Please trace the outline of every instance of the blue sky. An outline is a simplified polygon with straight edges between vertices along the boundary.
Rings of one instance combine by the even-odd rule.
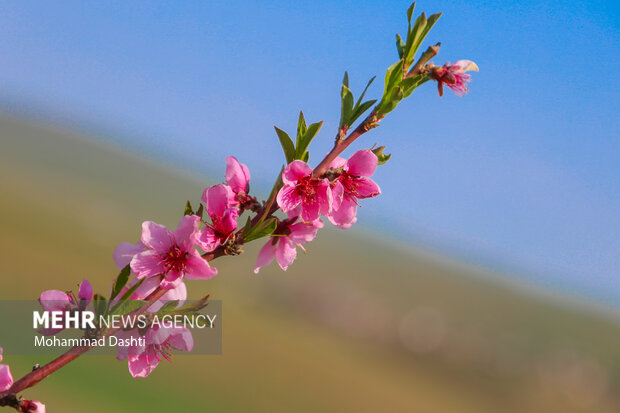
[[[479,64],[469,95],[463,99],[448,93],[440,100],[432,83],[418,90],[382,123],[382,127],[363,137],[358,147],[385,144],[393,159],[375,175],[383,190],[381,198],[364,203],[359,220],[405,240],[531,279],[555,289],[593,296],[611,303],[620,302],[620,141],[618,83],[620,62],[619,7],[613,2],[419,1],[417,12],[445,12],[427,39],[427,43],[443,42],[436,64],[468,58]],[[234,154],[251,168],[256,188],[269,186],[282,160],[272,125],[291,131],[301,108],[309,121],[325,120],[323,131],[311,146],[311,161],[317,162],[331,145],[339,117],[339,88],[343,72],[348,69],[355,94],[373,74],[381,80],[386,67],[397,59],[393,34],[406,30],[405,1],[222,2],[64,2],[43,6],[41,2],[7,1],[0,4],[0,100],[5,111],[36,113],[50,120],[106,131],[107,138],[145,153],[209,173],[223,175],[224,155]],[[379,79],[368,94],[379,95],[383,83]]]

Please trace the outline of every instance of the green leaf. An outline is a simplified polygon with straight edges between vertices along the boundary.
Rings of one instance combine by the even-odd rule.
[[[298,122],[296,140],[296,146],[299,146],[301,139],[301,137],[305,134],[307,129],[305,119],[302,111],[300,111]]]
[[[194,212],[191,205],[190,201],[188,200],[185,206],[184,212],[184,216],[189,215],[193,215],[194,213]]]
[[[377,115],[384,115],[392,111],[398,104],[403,98],[403,91],[401,85],[393,88],[390,94],[387,98],[382,101],[377,109]]]
[[[119,294],[122,289],[127,283],[131,272],[130,265],[128,264],[121,270],[116,279],[113,285],[112,292],[110,297],[110,301],[114,300],[115,297]]]
[[[341,115],[340,120],[339,129],[342,129],[345,125],[349,126],[351,122],[350,121],[350,116],[353,110],[354,100],[353,95],[351,91],[343,82],[341,90]]]
[[[295,158],[295,148],[291,139],[287,133],[275,126],[274,127],[277,134],[284,152],[287,164],[292,162]]]
[[[411,63],[415,54],[417,51],[423,39],[421,36],[422,33],[427,24],[427,20],[424,11],[416,20],[413,27],[410,31],[408,35],[407,42],[407,46],[405,54],[405,58],[407,63]]]
[[[109,313],[113,314],[123,315],[131,313],[142,308],[147,305],[152,304],[147,301],[139,300],[123,300],[118,302],[112,309]]]
[[[168,301],[156,312],[161,313],[165,313],[170,311],[176,309],[177,305],[179,304],[179,300],[172,300]]]
[[[199,216],[202,220],[204,210],[202,202],[199,206],[198,210],[195,213],[195,215]]]
[[[351,116],[351,118],[352,124],[356,120],[365,112],[377,102],[377,100],[371,100],[366,102],[365,102],[355,109],[355,110]]]
[[[393,64],[387,69],[385,78],[384,97],[388,96],[393,87],[398,84],[398,83],[402,78],[402,61],[399,60]]]
[[[250,233],[252,225],[252,220],[250,216],[249,215],[247,219],[242,233],[242,237],[244,240],[246,236]]]
[[[119,302],[122,301],[129,300],[131,296],[142,284],[146,279],[147,278],[142,278],[127,290],[121,297],[119,301]]]
[[[364,97],[368,89],[376,77],[377,76],[373,76],[368,82],[365,88],[360,96],[357,101],[354,110],[358,108]]]
[[[349,85],[349,80],[348,73],[346,70],[343,78],[343,83],[342,81],[343,85],[344,85],[348,87]]]
[[[309,159],[309,153],[307,150],[302,157],[302,161],[307,163]]]
[[[302,136],[301,140],[300,145],[296,148],[295,159],[302,159],[307,149],[311,142],[315,137],[318,133],[321,127],[322,127],[323,121],[314,123],[308,126],[306,133]]]
[[[379,147],[371,150],[377,156],[378,160],[378,165],[382,165],[386,163],[391,157],[391,154],[384,154],[383,152],[385,148],[385,146],[381,146]]]
[[[407,17],[410,24],[411,20],[415,7],[416,3],[414,1],[410,6],[407,11]]]
[[[247,235],[243,237],[244,242],[249,242],[272,234],[276,230],[277,226],[277,219],[273,217],[269,219],[262,222],[260,222],[249,231]]]
[[[406,46],[401,37],[399,34],[396,34],[396,45],[399,57],[401,60],[403,57],[404,51]]]
[[[104,315],[107,309],[107,302],[106,298],[98,294],[95,294],[93,298],[94,306],[95,311],[96,315]]]
[[[407,78],[402,81],[403,93],[403,98],[408,97],[415,89],[426,81],[430,79],[427,74],[421,74]]]

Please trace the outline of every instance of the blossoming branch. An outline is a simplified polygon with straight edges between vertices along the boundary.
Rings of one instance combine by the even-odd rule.
[[[188,202],[176,229],[171,230],[150,220],[142,223],[141,235],[135,243],[123,242],[113,252],[114,262],[120,271],[107,295],[95,294],[87,279],[81,283],[77,294],[56,290],[44,291],[39,298],[43,310],[63,318],[92,309],[94,314],[138,317],[172,310],[179,314],[188,314],[208,305],[208,295],[196,305],[183,305],[187,295],[185,279],[207,280],[219,274],[211,262],[221,256],[234,256],[242,253],[244,244],[260,239],[264,240],[255,264],[255,274],[274,260],[285,271],[294,262],[299,248],[313,240],[326,221],[340,229],[350,228],[357,220],[357,207],[362,200],[379,196],[382,190],[371,178],[378,166],[386,163],[391,156],[384,153],[385,146],[359,149],[346,159],[340,156],[359,137],[374,128],[403,100],[428,81],[435,81],[441,97],[446,86],[459,96],[466,95],[471,76],[465,72],[478,70],[477,65],[468,59],[437,66],[430,61],[439,53],[440,43],[430,46],[415,59],[420,46],[441,15],[435,14],[428,17],[423,13],[412,22],[415,3],[407,10],[408,27],[405,38],[396,35],[398,60],[387,69],[382,97],[374,100],[364,100],[373,78],[355,101],[346,72],[341,89],[341,116],[333,148],[314,168],[309,165],[309,146],[321,129],[322,122],[307,124],[301,112],[294,139],[276,126],[275,131],[283,150],[286,164],[277,177],[270,195],[261,203],[250,192],[250,170],[232,155],[226,158],[225,183],[206,188],[196,209]],[[162,326],[158,324],[143,328],[84,328],[84,338],[114,337],[134,345],[118,347],[117,359],[128,361],[129,372],[134,377],[147,377],[163,359],[169,359],[173,351],[191,351],[194,343],[191,331],[184,327]],[[45,412],[45,406],[40,401],[23,399],[17,395],[86,352],[91,346],[80,345],[14,382],[8,365],[0,364],[0,406],[10,406],[21,412]],[[60,333],[60,328],[42,328],[38,333],[50,336]],[[126,304],[132,302],[143,303],[136,306]]]

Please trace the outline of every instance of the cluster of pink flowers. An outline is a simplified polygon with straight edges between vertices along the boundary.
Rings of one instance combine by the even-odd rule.
[[[44,404],[36,400],[21,400],[19,405],[18,410],[24,413],[45,413],[46,409]],[[13,384],[13,378],[10,372],[9,366],[5,364],[0,364],[0,392],[10,389]],[[3,350],[0,346],[0,363],[3,358]]]
[[[226,183],[214,185],[205,189],[201,198],[204,204],[205,219],[197,215],[184,215],[174,232],[152,221],[143,222],[140,240],[134,244],[123,242],[116,247],[113,255],[116,266],[121,270],[128,266],[133,277],[123,288],[111,304],[115,304],[128,290],[140,282],[128,299],[143,300],[159,288],[167,291],[146,310],[157,312],[167,300],[177,300],[180,306],[188,294],[183,279],[208,279],[217,275],[217,269],[210,266],[199,250],[208,253],[237,240],[238,217],[247,209],[253,209],[256,202],[249,194],[250,171],[234,157],[227,157]],[[359,200],[380,195],[380,188],[371,178],[378,164],[378,157],[370,150],[359,150],[348,159],[336,158],[323,176],[316,177],[308,164],[298,159],[286,166],[282,174],[283,185],[276,196],[277,204],[288,217],[278,220],[276,228],[259,252],[254,271],[256,273],[275,259],[283,270],[287,269],[297,257],[297,248],[313,240],[324,225],[321,216],[325,217],[338,228],[348,228],[356,222],[356,214]],[[187,329],[155,327],[142,331],[136,329],[114,332],[119,338],[144,337],[143,345],[131,347],[118,347],[117,359],[127,359],[130,373],[135,377],[147,377],[163,358],[169,360],[172,350],[192,351],[193,345],[192,333]],[[93,298],[93,288],[85,279],[80,285],[77,297],[59,290],[50,290],[42,293],[39,300],[46,312],[84,311]],[[59,333],[59,328],[39,331],[47,335]]]
[[[201,257],[196,247],[207,253],[232,241],[238,228],[238,219],[252,200],[249,195],[250,174],[248,168],[233,157],[227,157],[226,183],[212,186],[205,189],[201,198],[204,204],[208,222],[195,215],[184,215],[174,233],[159,224],[148,221],[143,223],[141,240],[137,244],[121,243],[114,252],[115,263],[121,268],[128,264],[138,279],[146,278],[150,286],[158,285],[165,289],[174,289],[181,285],[183,279],[207,279],[217,275],[217,270]],[[356,222],[357,207],[360,199],[378,196],[381,192],[379,187],[371,178],[378,164],[378,158],[370,149],[357,151],[347,160],[338,157],[332,163],[324,177],[314,177],[312,167],[300,160],[296,160],[287,165],[282,174],[283,187],[279,191],[276,198],[278,206],[289,218],[279,221],[277,228],[260,251],[255,268],[255,273],[275,259],[284,271],[296,258],[296,248],[314,239],[318,230],[323,227],[322,215],[339,228],[348,228]]]
[[[257,274],[260,268],[269,264],[275,258],[282,269],[286,270],[296,257],[296,247],[313,240],[323,223],[319,216],[324,216],[337,227],[345,229],[350,227],[356,222],[358,200],[378,196],[381,192],[379,186],[368,177],[373,175],[378,163],[378,158],[370,149],[356,151],[348,160],[338,157],[330,165],[325,177],[314,177],[312,168],[305,162],[296,160],[287,165],[282,174],[283,186],[276,197],[280,210],[288,214],[289,219],[279,226],[270,239],[261,250],[254,270]]]

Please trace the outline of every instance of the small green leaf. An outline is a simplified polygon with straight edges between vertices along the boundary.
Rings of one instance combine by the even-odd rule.
[[[185,206],[184,212],[184,216],[189,215],[193,215],[194,213],[194,212],[191,205],[190,201],[188,200]]]
[[[388,96],[389,93],[392,89],[402,78],[402,61],[399,60],[393,64],[387,69],[385,77],[384,97]]]
[[[377,76],[373,76],[368,82],[365,88],[360,96],[357,101],[355,107],[355,109],[357,109],[362,101],[368,89],[376,77]]]
[[[269,219],[259,223],[250,230],[248,234],[244,236],[243,241],[247,243],[248,242],[270,235],[274,232],[277,227],[277,219],[273,217]]]
[[[156,312],[161,313],[165,313],[170,311],[176,309],[177,305],[179,304],[179,300],[172,300],[168,301]]]
[[[244,240],[246,236],[250,233],[252,226],[252,220],[250,216],[249,215],[247,219],[242,233],[242,237]]]
[[[133,294],[142,284],[146,279],[147,278],[143,278],[138,281],[125,292],[121,297],[119,301],[123,301],[131,299],[130,298]]]
[[[203,206],[202,202],[199,206],[198,210],[195,213],[195,215],[199,216],[202,220],[204,209],[203,210]]]
[[[351,120],[352,124],[356,120],[365,112],[377,102],[377,100],[371,100],[366,102],[365,102],[355,109],[354,113],[351,116]]]
[[[118,302],[112,309],[109,313],[113,314],[123,315],[128,314],[140,309],[150,303],[142,300],[123,300]]]
[[[307,149],[311,142],[318,133],[323,123],[323,121],[314,123],[309,126],[306,132],[301,139],[300,145],[296,148],[295,159],[302,159]]]
[[[112,293],[110,297],[110,301],[114,300],[115,297],[119,294],[122,289],[127,283],[131,272],[130,265],[128,264],[121,270],[116,279],[113,285]]]
[[[407,97],[419,86],[425,82],[430,79],[428,75],[424,74],[417,75],[407,78],[402,81],[403,93],[403,98]]]
[[[348,87],[349,85],[349,80],[348,73],[346,70],[343,78],[343,83],[342,81],[343,85],[344,85]]]
[[[301,137],[305,134],[307,129],[305,119],[302,111],[300,111],[298,122],[296,140],[296,146],[299,146],[301,139]]]
[[[407,40],[407,47],[405,55],[406,62],[410,64],[413,60],[413,58],[423,40],[422,34],[427,24],[427,19],[424,11],[416,20],[414,25],[409,34]]]
[[[339,129],[342,129],[345,125],[349,126],[351,122],[349,119],[351,114],[353,110],[354,100],[353,95],[351,91],[348,86],[343,83],[341,90],[341,115],[340,120]]]
[[[309,159],[309,153],[307,150],[302,157],[302,161],[307,163]]]
[[[398,54],[400,59],[402,59],[404,54],[405,46],[406,46],[401,37],[399,34],[396,34],[396,45]]]
[[[96,293],[93,297],[94,307],[96,315],[104,315],[107,309],[107,300],[102,296]]]
[[[377,115],[384,115],[392,111],[398,104],[403,98],[403,91],[401,85],[393,88],[390,94],[387,98],[382,101],[377,109]]]
[[[284,152],[287,164],[292,162],[295,158],[295,148],[291,139],[287,133],[275,126],[274,127],[277,134]]]
[[[384,154],[383,151],[385,150],[385,146],[380,146],[380,147],[373,149],[372,152],[377,156],[378,160],[378,165],[382,165],[386,163],[391,157],[391,154]]]
[[[411,20],[415,7],[416,3],[414,1],[408,9],[407,12],[407,17],[410,24]]]

